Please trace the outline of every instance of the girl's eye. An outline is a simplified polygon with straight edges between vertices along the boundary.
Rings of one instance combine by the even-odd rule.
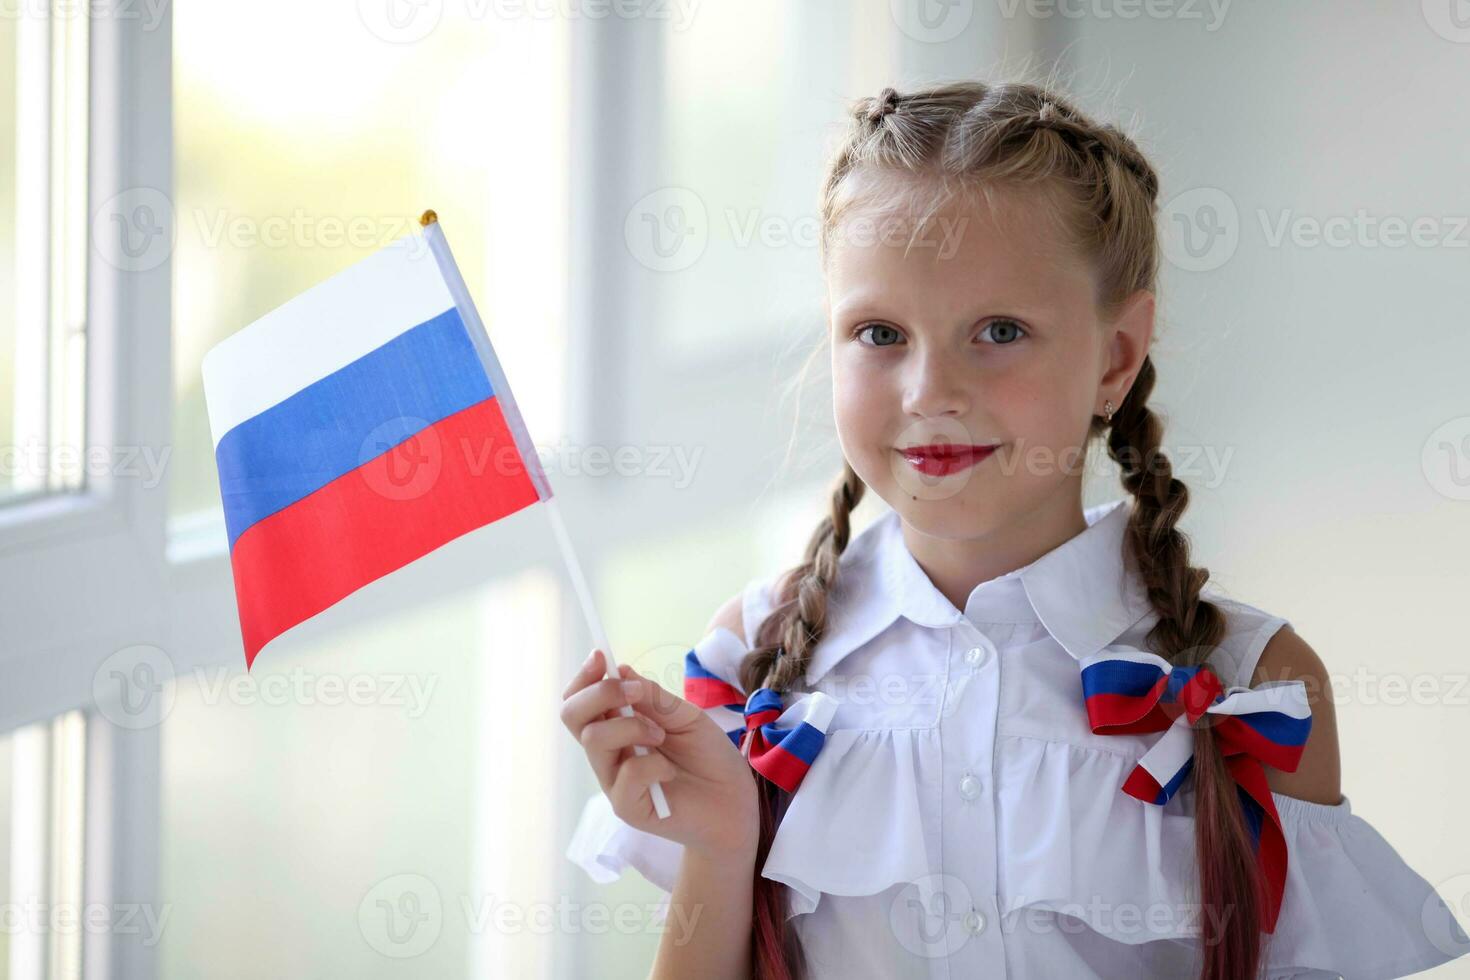
[[[1011,343],[1021,335],[1025,334],[1025,330],[1018,325],[1015,321],[1007,319],[997,319],[986,325],[986,329],[996,328],[1001,338],[1008,338],[997,340],[998,345],[1007,345]]]
[[[861,337],[871,331],[871,342],[865,345],[877,347],[891,346],[901,340],[901,335],[898,330],[886,324],[878,323],[870,323],[859,326],[854,336]],[[994,320],[987,324],[984,330],[996,329],[998,335],[995,344],[1001,346],[1012,344],[1028,332],[1014,320],[1002,318]]]
[[[856,335],[860,337],[868,331],[875,331],[875,342],[870,345],[878,347],[891,346],[892,342],[896,342],[900,335],[896,329],[888,325],[879,323],[869,323],[858,328]],[[893,341],[887,343],[877,340],[876,337],[891,337]]]

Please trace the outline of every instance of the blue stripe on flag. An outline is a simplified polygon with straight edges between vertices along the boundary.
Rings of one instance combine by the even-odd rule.
[[[456,308],[450,308],[232,428],[221,438],[216,453],[230,548],[251,525],[281,510],[399,444],[426,427],[495,394]]]

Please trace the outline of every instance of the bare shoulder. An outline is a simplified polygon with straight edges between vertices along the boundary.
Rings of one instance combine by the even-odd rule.
[[[1271,791],[1312,802],[1335,806],[1341,800],[1339,743],[1330,680],[1325,664],[1315,650],[1291,628],[1282,628],[1274,634],[1263,649],[1251,682],[1253,686],[1269,681],[1302,680],[1311,706],[1311,729],[1297,769],[1290,773],[1267,766],[1267,781]]]
[[[706,632],[712,631],[718,627],[724,627],[730,630],[744,641],[746,635],[743,622],[744,602],[744,593],[737,593],[718,608],[707,627]],[[771,587],[778,596],[797,569],[791,568],[779,575]]]
[[[719,627],[723,627],[733,632],[744,641],[745,636],[743,622],[743,595],[738,593],[718,607],[706,629],[707,633]]]

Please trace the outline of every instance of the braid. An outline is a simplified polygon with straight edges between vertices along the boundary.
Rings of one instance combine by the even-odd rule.
[[[806,548],[804,561],[784,575],[784,585],[777,589],[778,604],[758,627],[756,649],[747,654],[739,670],[743,690],[752,691],[762,685],[782,693],[801,683],[811,654],[826,630],[828,593],[837,578],[840,556],[850,540],[850,514],[863,497],[866,486],[846,461],[831,495],[831,511],[818,525]],[[786,923],[786,897],[783,886],[761,875],[776,830],[789,802],[789,795],[773,782],[757,777],[760,833],[754,868],[754,900],[752,934],[752,957],[756,976],[768,980],[800,980],[805,974],[805,961],[797,935]]]
[[[885,117],[896,110],[898,106],[899,95],[893,87],[885,87],[877,98],[867,98],[859,100],[853,107],[853,116],[874,126],[881,124]]]
[[[1188,539],[1176,526],[1188,503],[1188,486],[1173,477],[1171,465],[1160,444],[1163,426],[1146,404],[1156,378],[1151,359],[1146,357],[1132,388],[1112,420],[1107,442],[1110,456],[1122,469],[1123,484],[1135,499],[1125,545],[1137,564],[1149,598],[1160,618],[1145,640],[1150,649],[1179,666],[1203,665],[1225,633],[1224,613],[1200,594],[1209,576],[1208,568],[1190,566]],[[1205,904],[1229,913],[1229,917],[1201,916],[1201,938],[1205,959],[1203,977],[1207,980],[1248,980],[1254,976],[1260,955],[1259,937],[1254,927],[1265,891],[1253,856],[1254,848],[1213,726],[1195,730],[1194,774],[1197,860],[1201,873],[1200,893]]]
[[[1201,591],[1209,576],[1208,568],[1189,566],[1189,539],[1176,527],[1190,499],[1187,485],[1173,477],[1171,463],[1161,447],[1162,423],[1146,404],[1157,377],[1150,357],[1146,357],[1131,390],[1112,420],[1108,443],[1109,455],[1121,466],[1123,487],[1136,499],[1127,535],[1150,599],[1161,618],[1148,637],[1153,651],[1184,665],[1200,664],[1224,634],[1224,616],[1217,606],[1201,598]]]
[[[776,606],[756,633],[757,646],[742,662],[740,674],[745,691],[764,686],[783,693],[802,681],[812,652],[826,631],[828,594],[837,577],[840,557],[851,536],[850,517],[867,488],[847,461],[831,493],[831,512],[821,520],[808,542],[803,561],[784,576],[784,587],[777,590]]]
[[[1090,158],[1105,167],[1110,163],[1117,163],[1139,180],[1150,199],[1156,198],[1160,186],[1155,171],[1133,141],[1111,124],[1097,124],[1086,120],[1069,104],[1059,99],[1044,101],[1033,118],[1035,129],[1057,134],[1080,154]]]

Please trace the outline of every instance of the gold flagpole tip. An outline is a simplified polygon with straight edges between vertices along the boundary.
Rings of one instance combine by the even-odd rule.
[[[420,218],[420,222],[421,226],[426,227],[430,224],[437,222],[437,215],[434,210],[430,209],[424,211]]]

